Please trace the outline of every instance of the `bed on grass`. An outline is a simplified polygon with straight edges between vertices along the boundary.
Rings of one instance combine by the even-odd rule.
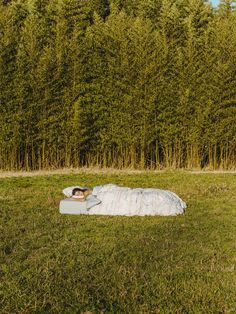
[[[73,214],[77,215],[81,214],[96,215],[107,215],[130,216],[154,216],[158,215],[163,216],[170,216],[183,214],[186,207],[185,202],[174,193],[170,191],[151,188],[142,189],[144,188],[134,188],[122,187],[112,184],[105,184],[107,185],[95,186],[93,189],[92,194],[87,197],[86,201],[82,202],[72,198],[72,190],[75,188],[82,188],[78,186],[69,187],[63,190],[63,194],[68,197],[61,201],[59,210],[61,214]]]

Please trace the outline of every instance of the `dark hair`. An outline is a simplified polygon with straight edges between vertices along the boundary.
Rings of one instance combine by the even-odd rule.
[[[84,192],[88,189],[84,188],[74,188],[72,191],[72,195],[75,195],[75,193],[80,191],[83,192]]]

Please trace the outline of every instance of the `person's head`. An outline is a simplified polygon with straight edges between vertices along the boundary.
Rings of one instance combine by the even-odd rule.
[[[72,191],[72,196],[77,196],[77,197],[82,199],[83,198],[85,197],[85,193],[87,189],[78,188],[74,188]]]

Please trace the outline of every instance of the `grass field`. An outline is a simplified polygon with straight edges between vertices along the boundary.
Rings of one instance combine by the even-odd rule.
[[[0,217],[1,221],[0,240],[1,251],[0,288],[0,313],[82,313],[87,311],[93,313],[209,313],[236,313],[236,174],[194,174],[186,172],[167,172],[153,173],[149,172],[137,174],[113,173],[90,173],[4,178],[0,178]],[[97,216],[75,216],[59,215],[58,204],[62,197],[61,190],[65,187],[78,184],[92,186],[111,182],[130,187],[154,187],[172,190],[180,196],[188,205],[185,215],[174,217],[119,217]]]

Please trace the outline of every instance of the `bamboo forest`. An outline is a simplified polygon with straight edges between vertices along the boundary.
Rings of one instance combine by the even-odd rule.
[[[71,167],[104,167],[146,169],[236,169],[236,1],[222,0],[216,8],[209,1],[197,0],[14,0],[2,0],[0,6],[0,170],[32,170]]]

